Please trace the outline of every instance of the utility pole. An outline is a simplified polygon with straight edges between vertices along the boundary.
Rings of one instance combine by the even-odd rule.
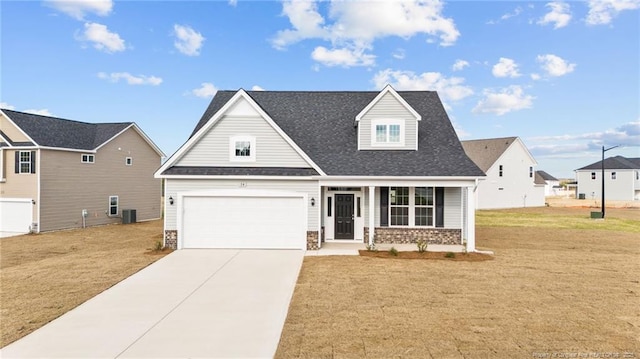
[[[605,149],[605,146],[602,146],[602,151],[601,172],[601,188],[602,192],[601,193],[601,204],[602,208],[601,213],[601,218],[604,219],[605,217],[605,168],[604,163],[605,157],[605,152],[618,147],[620,146],[614,146]]]

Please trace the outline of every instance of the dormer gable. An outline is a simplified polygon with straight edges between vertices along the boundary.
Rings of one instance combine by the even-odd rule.
[[[359,112],[355,119],[355,123],[358,133],[358,150],[418,150],[418,123],[422,117],[388,84],[366,107]]]

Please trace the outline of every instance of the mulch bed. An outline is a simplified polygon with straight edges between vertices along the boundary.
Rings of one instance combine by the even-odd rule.
[[[377,251],[359,250],[359,255],[365,257],[400,259],[428,259],[439,260],[462,261],[466,261],[471,262],[493,260],[493,256],[487,254],[477,253],[464,253],[442,252],[429,252],[407,251],[399,251],[396,256],[387,251]]]

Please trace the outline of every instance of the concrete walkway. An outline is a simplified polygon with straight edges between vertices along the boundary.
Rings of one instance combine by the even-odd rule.
[[[305,252],[292,250],[179,250],[153,264],[27,336],[0,350],[0,358],[143,358],[271,358],[275,353]]]

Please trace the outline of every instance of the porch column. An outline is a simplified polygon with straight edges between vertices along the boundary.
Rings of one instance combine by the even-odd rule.
[[[374,238],[375,224],[375,186],[369,186],[369,202],[368,206],[369,220],[369,226],[368,241],[369,247],[373,245]]]
[[[474,187],[467,187],[467,221],[466,220],[467,226],[466,234],[467,236],[466,240],[467,242],[467,252],[475,252],[475,194]]]

